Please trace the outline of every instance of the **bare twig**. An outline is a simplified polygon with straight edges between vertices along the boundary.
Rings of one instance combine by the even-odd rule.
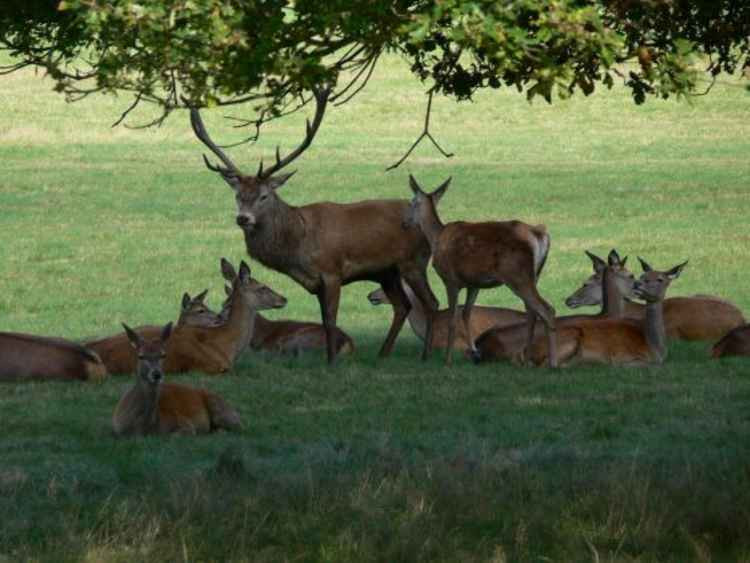
[[[373,73],[374,69],[382,52],[378,52],[371,57],[361,69],[350,83],[342,90],[332,97],[333,105],[337,107],[342,105],[348,102],[361,91],[363,90],[368,83]],[[366,73],[364,79],[356,89],[342,100],[338,102],[338,98],[345,94],[359,79],[365,71]]]
[[[120,118],[113,123],[111,127],[113,128],[117,126],[122,123],[129,113],[135,109],[140,102],[142,97],[142,93],[138,92],[135,98],[134,102],[121,114]]]
[[[405,161],[420,142],[426,137],[430,140],[442,155],[447,158],[454,156],[454,153],[447,153],[436,141],[429,131],[429,126],[431,111],[432,100],[434,92],[434,87],[428,91],[428,101],[424,124],[424,129],[420,135],[401,159],[394,164],[386,168],[386,172],[394,169],[401,165]]]

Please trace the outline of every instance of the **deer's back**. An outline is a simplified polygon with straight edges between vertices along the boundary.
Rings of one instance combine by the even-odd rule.
[[[729,302],[721,299],[701,296],[703,297],[674,297],[664,300],[664,322],[668,337],[693,341],[698,340],[715,341],[731,330],[746,323],[743,314],[736,306]]]
[[[470,322],[472,333],[475,338],[491,329],[500,329],[526,322],[526,312],[506,308],[482,306],[474,306],[471,313]],[[447,346],[449,328],[451,317],[449,310],[444,309],[437,312],[433,322],[433,346],[437,348],[443,348]],[[454,343],[454,350],[466,350],[469,346],[463,323],[460,319],[456,326],[456,337]],[[463,306],[459,306],[459,315],[463,314]]]
[[[516,275],[539,270],[546,254],[548,243],[544,246],[539,239],[539,227],[535,227],[519,221],[503,221],[478,223],[456,222],[447,224],[441,233],[433,257],[433,264],[443,278],[452,278],[464,285],[479,287],[488,287],[507,282]]]
[[[713,346],[712,355],[715,358],[727,356],[750,356],[750,324],[745,324],[731,330],[725,335]]]
[[[37,380],[76,380],[99,379],[106,377],[106,370],[97,355],[83,346],[63,339],[18,333],[0,333],[0,381]]]
[[[288,320],[269,320],[258,315],[255,328],[250,345],[255,350],[262,350],[285,353],[296,353],[306,350],[316,349],[325,350],[326,346],[326,335],[324,327],[318,323]],[[336,327],[334,333],[337,352],[353,352],[353,343],[350,337],[342,330]]]
[[[311,261],[320,271],[339,274],[345,282],[361,279],[404,263],[410,263],[415,260],[426,263],[429,259],[430,251],[426,238],[417,227],[404,228],[403,224],[409,204],[408,200],[369,200],[348,204],[322,202],[299,208],[305,220],[307,233],[312,236],[306,246],[311,247]]]

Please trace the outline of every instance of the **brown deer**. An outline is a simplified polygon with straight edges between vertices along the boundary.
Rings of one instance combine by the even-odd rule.
[[[285,354],[297,355],[307,350],[326,350],[327,340],[325,328],[321,324],[316,323],[284,319],[280,320],[270,320],[257,313],[253,334],[249,343],[250,348],[255,351],[262,351]],[[340,354],[352,353],[354,349],[354,344],[351,338],[337,326],[334,331],[336,352]],[[221,311],[217,316],[219,323],[224,322],[231,307],[231,291],[226,285],[227,297]],[[234,275],[233,270],[222,270],[225,279],[230,280]]]
[[[587,363],[600,363],[613,365],[638,366],[663,363],[667,356],[667,340],[663,317],[663,302],[670,283],[679,276],[687,261],[667,271],[655,271],[644,260],[639,258],[644,271],[641,277],[635,282],[634,289],[636,296],[646,302],[646,314],[643,320],[638,321],[630,319],[604,319],[564,326],[564,330],[569,331],[565,338],[569,340],[563,348],[565,352],[559,357],[562,364]],[[533,361],[538,364],[543,363],[545,350],[537,341],[532,354]]]
[[[370,200],[347,204],[320,202],[297,207],[287,204],[278,194],[278,190],[295,173],[277,174],[301,154],[311,143],[322,121],[330,90],[314,90],[316,109],[312,124],[308,120],[305,138],[299,146],[283,159],[276,150],[276,164],[264,169],[262,161],[255,175],[243,175],[231,160],[208,136],[197,109],[191,109],[191,123],[196,136],[220,159],[224,166],[213,166],[204,155],[205,164],[212,170],[219,173],[234,191],[238,210],[236,222],[243,231],[248,254],[268,267],[287,275],[317,297],[326,334],[328,362],[332,363],[336,356],[336,326],[341,287],[351,282],[369,280],[379,283],[393,305],[394,314],[391,326],[380,351],[381,356],[388,355],[409,311],[409,303],[400,284],[402,278],[407,280],[426,309],[431,312],[437,310],[437,302],[428,285],[426,271],[431,249],[418,227],[402,228],[402,222],[409,203],[404,200]],[[431,316],[429,316],[427,333],[431,332]]]
[[[202,327],[211,326],[216,326],[223,323],[218,314],[205,304],[205,298],[209,289],[207,289],[202,292],[192,297],[186,291],[183,295],[181,306],[180,315],[177,322],[178,326],[185,325]]]
[[[118,436],[178,433],[194,434],[211,432],[220,429],[233,430],[241,428],[241,421],[238,413],[219,396],[208,391],[187,386],[163,382],[165,372],[163,364],[167,355],[167,344],[172,331],[172,323],[168,323],[161,331],[157,338],[145,338],[123,324],[127,337],[132,348],[131,353],[137,359],[135,369],[136,384],[122,396],[115,409],[112,419],[113,431]]]
[[[226,323],[218,326],[177,326],[168,343],[164,368],[167,373],[180,373],[190,371],[197,371],[209,374],[219,374],[230,370],[239,354],[244,350],[252,334],[257,310],[284,307],[286,299],[251,277],[250,269],[243,261],[232,287],[232,306]],[[136,358],[132,352],[129,339],[125,332],[85,344],[99,355],[110,373],[131,373],[135,368]],[[159,332],[159,328],[150,326],[134,329],[145,339],[154,339]],[[226,260],[222,258],[222,267],[232,268]]]
[[[712,347],[712,357],[717,358],[729,356],[750,356],[750,324],[745,324],[731,330]]]
[[[635,277],[626,267],[627,257],[623,258],[613,249],[609,254],[606,262],[587,250],[586,255],[591,259],[594,271],[593,275],[578,292],[571,296],[569,300],[576,301],[582,299],[592,278],[600,278],[604,281],[600,285],[602,296],[600,313],[593,315],[572,315],[556,317],[555,321],[558,332],[557,341],[558,347],[564,347],[569,350],[571,346],[578,346],[574,343],[579,333],[574,327],[589,322],[595,322],[604,319],[621,319],[625,317],[625,299],[634,297]],[[523,353],[527,343],[527,336],[522,326],[493,327],[480,335],[476,342],[476,351],[472,358],[475,362],[510,360],[518,363],[523,362]],[[567,355],[563,349],[559,355]]]
[[[671,297],[664,300],[664,321],[667,338],[694,341],[716,341],[731,330],[746,323],[741,311],[733,304],[718,297],[702,295],[687,297]],[[566,300],[566,305],[572,308],[600,304],[602,297],[602,277],[596,274],[588,279],[583,286]],[[624,317],[639,320],[645,318],[646,306],[627,299],[624,304]]]
[[[60,338],[46,337],[20,333],[0,332],[0,381],[61,380],[78,380],[101,381],[107,377],[107,370],[97,354],[83,346]]]
[[[459,310],[457,306],[459,290],[466,288],[467,294],[462,316],[466,337],[471,349],[475,349],[470,319],[473,306],[480,289],[506,285],[524,302],[527,313],[527,345],[531,345],[536,317],[540,317],[544,322],[549,346],[549,362],[551,367],[556,367],[555,310],[537,293],[536,282],[545,262],[550,244],[549,236],[544,225],[533,226],[517,221],[471,223],[462,221],[443,224],[435,207],[449,186],[450,178],[429,195],[422,190],[410,174],[410,186],[414,194],[405,223],[410,226],[418,225],[428,240],[433,256],[433,265],[446,287],[450,318],[446,352],[446,363],[451,364]],[[431,343],[425,338],[425,355]]]
[[[472,333],[481,334],[492,327],[505,327],[525,322],[527,317],[525,312],[506,308],[475,305],[472,311],[470,321]],[[412,306],[407,319],[412,329],[419,339],[424,341],[426,330],[426,312],[422,309],[421,304],[407,283],[403,281],[403,288]],[[452,317],[448,308],[436,312],[433,318],[433,334],[432,347],[442,349],[447,347],[449,326]],[[471,347],[464,330],[464,326],[461,322],[457,327],[454,349],[464,351]],[[380,288],[368,294],[368,299],[372,305],[389,304],[388,297]],[[459,314],[463,312],[463,307],[459,306]]]

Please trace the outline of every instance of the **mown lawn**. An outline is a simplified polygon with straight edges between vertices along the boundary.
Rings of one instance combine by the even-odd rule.
[[[476,367],[463,360],[447,369],[438,353],[426,364],[418,360],[420,345],[406,326],[391,358],[377,362],[375,357],[390,320],[390,310],[371,307],[364,296],[375,286],[363,282],[345,288],[338,321],[356,340],[357,353],[330,369],[317,354],[295,359],[246,355],[233,374],[220,378],[185,376],[179,379],[217,391],[238,408],[246,424],[243,432],[211,436],[113,440],[109,430],[110,413],[131,379],[117,377],[102,384],[4,384],[0,398],[3,434],[0,443],[0,561],[284,560],[361,561],[697,561],[750,560],[750,364],[742,359],[710,361],[707,344],[673,344],[666,365],[647,369],[579,368],[555,371],[498,365]],[[714,293],[750,311],[747,219],[750,214],[750,97],[739,80],[723,79],[709,95],[688,102],[654,101],[637,108],[622,88],[548,105],[505,91],[481,94],[473,105],[436,101],[433,131],[455,158],[445,160],[425,144],[397,171],[384,173],[420,133],[424,104],[422,90],[397,58],[378,68],[369,88],[347,106],[330,109],[315,143],[296,164],[300,172],[282,190],[290,203],[408,196],[409,171],[429,188],[451,174],[455,180],[440,205],[445,220],[515,218],[548,225],[554,243],[539,290],[564,314],[563,300],[590,272],[584,248],[605,256],[611,246],[663,268],[691,260],[669,294]],[[175,114],[161,129],[140,131],[109,127],[131,100],[100,97],[68,106],[41,77],[28,72],[0,78],[0,229],[0,301],[1,329],[79,338],[115,332],[122,321],[136,325],[175,318],[182,292],[208,288],[215,306],[223,295],[218,258],[245,258],[231,190],[203,165],[185,113]],[[288,150],[302,137],[303,121],[299,114],[269,127],[258,145],[233,149],[234,160],[251,172],[278,142]],[[253,263],[254,275],[290,299],[288,307],[273,316],[318,319],[318,302],[286,278]],[[240,139],[218,110],[203,114],[215,139]],[[519,305],[508,289],[481,292],[480,303]],[[434,291],[444,301],[443,287],[433,276]]]

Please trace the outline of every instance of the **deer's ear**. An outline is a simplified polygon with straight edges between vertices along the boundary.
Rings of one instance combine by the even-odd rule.
[[[409,185],[414,194],[417,194],[422,192],[422,191],[415,178],[410,173],[409,178]]]
[[[607,264],[604,260],[587,250],[585,252],[592,262],[594,273],[598,274],[602,272],[607,268]]]
[[[448,187],[453,177],[450,177],[442,183],[437,189],[430,194],[430,197],[436,205],[440,200],[444,194]]]
[[[273,190],[277,189],[286,183],[296,172],[296,170],[288,174],[284,174],[278,175],[271,177],[266,180],[266,185]]]
[[[173,324],[174,323],[170,322],[163,327],[161,335],[161,342],[164,343],[168,341],[170,337],[172,332]]]
[[[128,326],[124,323],[121,323],[129,340],[131,345],[134,349],[138,349],[142,345],[142,341],[141,337]]]
[[[649,272],[653,270],[653,268],[644,260],[640,257],[638,257],[638,259],[644,272]]]
[[[209,289],[204,289],[202,292],[195,296],[194,300],[198,302],[203,303],[207,294],[208,290]]]
[[[181,306],[183,311],[188,309],[189,305],[190,305],[191,299],[190,295],[186,292],[182,295],[182,299]]]
[[[225,258],[221,258],[220,263],[220,268],[223,276],[225,280],[232,282],[237,276],[236,272],[232,264]]]
[[[243,260],[240,265],[239,274],[240,279],[243,283],[250,279],[251,275],[250,268],[247,263]]]
[[[236,173],[230,170],[225,170],[223,169],[219,171],[221,176],[224,180],[235,192],[239,190],[242,184],[241,177]]]
[[[232,288],[230,285],[226,285],[225,283],[224,287],[225,293],[227,296],[231,296],[232,294]]]
[[[688,261],[687,260],[684,262],[676,266],[670,270],[666,272],[665,271],[666,276],[673,280],[680,276],[682,269],[687,265]]]
[[[608,255],[607,261],[610,266],[615,266],[623,264],[618,253],[615,249],[612,249]]]

